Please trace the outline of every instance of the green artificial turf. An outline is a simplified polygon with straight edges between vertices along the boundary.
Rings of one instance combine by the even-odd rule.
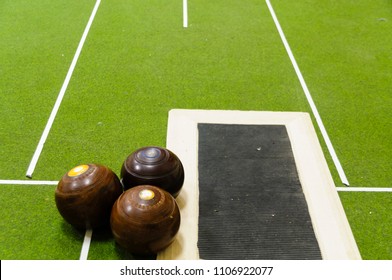
[[[127,251],[116,243],[114,239],[110,230],[106,229],[105,230],[101,230],[97,232],[93,232],[92,242],[90,246],[88,257],[89,260],[152,260],[156,259],[156,255],[147,256],[143,255],[144,256],[135,255]]]
[[[392,82],[391,68],[392,53],[389,47],[392,37],[392,2],[383,0],[369,1],[365,0],[355,1],[291,1],[271,0],[306,81],[350,183],[354,186],[392,187],[392,163],[389,151],[392,151],[392,96],[390,92],[390,86]]]
[[[1,118],[0,135],[0,178],[11,179],[23,178],[61,87],[92,8],[93,0],[82,1],[74,0],[42,0],[38,1],[17,0],[13,1],[0,1],[0,73],[1,77],[0,88],[0,114]]]
[[[69,87],[36,170],[35,179],[59,178],[65,170],[77,164],[91,161],[106,164],[118,173],[126,156],[138,147],[148,145],[165,145],[168,111],[175,108],[299,111],[306,111],[308,106],[292,68],[276,34],[270,18],[260,2],[250,1],[251,5],[244,6],[237,2],[222,2],[200,1],[192,4],[192,22],[188,30],[182,27],[182,6],[175,2],[149,1],[118,1],[111,3],[103,2],[98,13]],[[223,6],[227,7],[222,12],[218,9]]]
[[[0,259],[26,259],[30,260],[39,259],[49,260],[54,259],[78,259],[80,254],[81,246],[83,241],[84,233],[76,230],[68,224],[64,222],[57,210],[54,199],[54,186],[23,186],[1,185],[0,188],[0,230]]]
[[[363,193],[341,192],[339,194],[342,201],[355,238],[363,259],[378,260],[392,260],[392,217],[390,214],[392,211],[392,197],[390,193]]]

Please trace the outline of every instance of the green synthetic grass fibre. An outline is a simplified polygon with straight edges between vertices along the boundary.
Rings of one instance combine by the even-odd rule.
[[[54,199],[54,186],[16,186],[0,185],[0,230],[0,259],[25,260],[29,260],[42,259],[46,260],[57,259],[78,259],[79,257],[84,235],[84,232],[79,232],[63,221],[57,210]]]
[[[91,0],[85,1],[46,0],[34,1],[17,0],[13,1],[2,1],[0,11],[0,73],[1,77],[0,86],[0,115],[1,119],[0,134],[0,179],[11,179],[23,178],[48,119],[69,67],[95,1]]]
[[[287,38],[311,93],[341,163],[351,185],[355,186],[392,187],[392,162],[390,158],[392,147],[392,128],[391,124],[392,114],[392,97],[390,90],[392,79],[390,68],[392,56],[389,46],[392,39],[392,5],[390,1],[379,0],[375,1],[288,1],[274,0],[273,4]]]
[[[36,170],[36,178],[57,178],[70,168],[80,163],[97,162],[108,165],[118,174],[122,163],[128,154],[137,148],[148,145],[165,145],[168,111],[174,108],[250,110],[305,111],[308,107],[283,48],[275,48],[280,41],[267,14],[262,17],[252,5],[239,9],[235,17],[236,2],[226,3],[226,8],[219,14],[218,6],[207,1],[193,4],[193,23],[187,30],[182,27],[180,6],[173,2],[156,1],[130,2],[102,3],[67,92]],[[262,5],[253,4],[262,10]],[[211,28],[210,21],[216,21]]]
[[[390,214],[392,211],[392,198],[391,193],[375,193],[363,192],[365,193],[340,192],[339,194],[341,199],[358,246],[363,259],[370,260],[392,260],[392,217]]]

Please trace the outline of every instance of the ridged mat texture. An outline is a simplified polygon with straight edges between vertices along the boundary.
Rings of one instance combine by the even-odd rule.
[[[201,259],[267,259],[290,260],[321,259],[321,254],[313,229],[307,205],[299,179],[291,146],[285,125],[247,125],[203,124],[198,124],[199,136],[198,168],[199,172],[199,221],[198,246]]]

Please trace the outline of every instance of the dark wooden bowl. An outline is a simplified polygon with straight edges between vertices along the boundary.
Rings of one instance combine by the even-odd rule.
[[[174,240],[180,225],[180,214],[179,209],[175,200],[169,193],[157,187],[148,185],[142,185],[130,189],[124,192],[115,203],[112,210],[110,222],[113,235],[118,244],[133,254],[142,255],[148,255],[155,254],[169,246]]]
[[[157,186],[169,192],[172,196],[177,197],[183,185],[184,179],[184,168],[179,158],[174,153],[167,149],[160,147],[150,146],[138,149],[127,157],[122,166],[121,173],[122,182],[124,186],[124,190],[126,190],[139,185],[150,185]]]
[[[75,167],[65,174],[59,182],[55,192],[55,199],[56,205],[62,217],[69,223],[79,229],[89,229],[109,226],[111,210],[114,203],[123,191],[120,181],[116,174],[106,166],[94,164],[88,164]]]

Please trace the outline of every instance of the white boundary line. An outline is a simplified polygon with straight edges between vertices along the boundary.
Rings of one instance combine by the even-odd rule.
[[[6,180],[0,179],[0,185],[58,185],[58,181],[48,181],[42,180],[44,181],[34,180]],[[336,190],[340,192],[392,192],[392,187],[336,187]]]
[[[85,233],[84,240],[82,246],[82,248],[79,260],[87,260],[88,258],[88,254],[91,242],[92,236],[93,231],[91,229],[87,229]]]
[[[342,192],[392,192],[392,188],[390,188],[384,187],[386,188],[380,187],[336,187],[337,191]]]
[[[57,185],[58,183],[58,181],[42,181],[34,180],[36,181],[30,180],[0,180],[0,185]]]
[[[31,161],[26,173],[27,178],[31,178],[43,148],[55,118],[60,106],[66,90],[72,76],[73,72],[86,39],[95,16],[100,4],[101,0],[97,0],[93,10],[80,41],[73,59],[65,79],[56,101],[49,118],[45,128],[42,134]]]
[[[187,0],[183,0],[183,27],[186,28],[188,27],[188,7]]]
[[[343,169],[334,149],[330,139],[324,126],[315,104],[308,88],[299,68],[287,40],[281,27],[277,17],[271,4],[269,0],[265,0],[268,7],[277,29],[285,48],[294,68],[301,85],[305,94],[314,116],[322,134],[338,173],[343,184],[348,186],[349,184],[348,180]]]

